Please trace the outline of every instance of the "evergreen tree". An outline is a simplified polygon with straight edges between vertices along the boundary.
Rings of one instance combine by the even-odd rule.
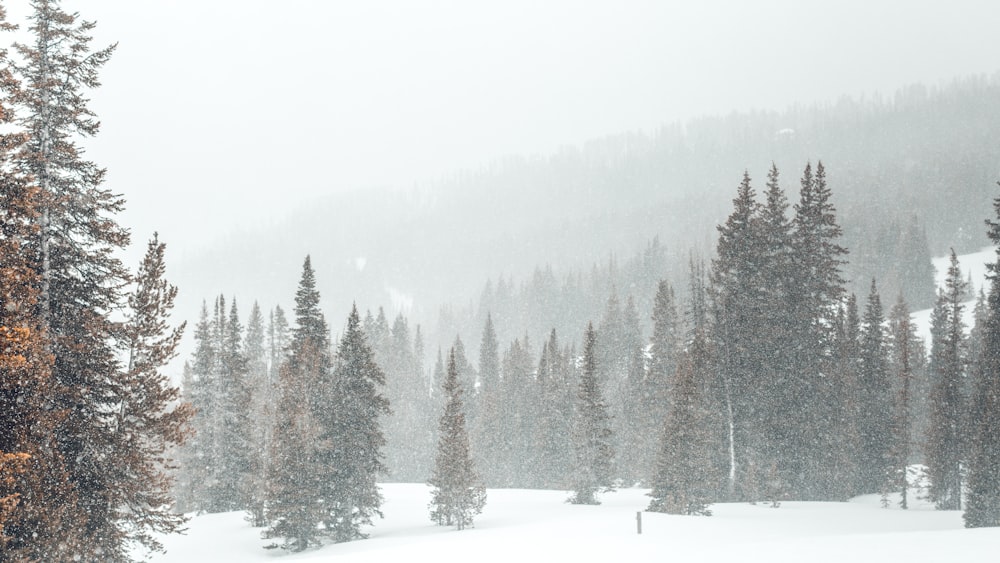
[[[20,176],[9,172],[6,165],[0,168],[0,560],[20,561],[67,560],[80,553],[82,531],[75,521],[83,516],[77,514],[76,493],[56,444],[56,430],[63,423],[62,414],[52,408],[50,398],[60,390],[52,372],[53,362],[43,322],[38,313],[40,277],[36,270],[32,254],[25,250],[38,229],[37,223],[39,191]],[[10,149],[16,149],[21,137],[3,133],[0,137],[0,164],[9,163]],[[6,91],[16,86],[5,63],[5,53],[0,50],[0,88]],[[0,122],[9,123],[13,115],[5,103],[0,108]],[[9,29],[0,7],[0,28]]]
[[[274,424],[273,437],[269,450],[266,508],[266,519],[269,526],[263,536],[283,539],[281,547],[297,552],[320,543],[321,532],[319,525],[328,510],[320,479],[321,473],[315,451],[321,435],[321,430],[309,407],[311,394],[315,388],[321,370],[326,369],[329,358],[326,351],[318,349],[314,340],[306,338],[294,350],[294,356],[282,364],[279,375],[279,396]]]
[[[107,469],[130,457],[131,453],[115,449],[123,444],[112,434],[109,413],[116,412],[118,394],[112,387],[121,370],[116,339],[120,327],[111,315],[122,303],[122,292],[130,275],[117,257],[128,244],[128,232],[113,218],[123,207],[122,199],[101,186],[105,171],[83,157],[78,140],[96,135],[100,125],[87,105],[86,91],[99,86],[98,73],[113,51],[113,47],[92,52],[89,45],[93,24],[61,10],[55,0],[33,0],[29,19],[32,44],[16,44],[22,63],[16,70],[23,87],[17,91],[19,124],[28,134],[27,143],[22,146],[15,166],[23,175],[32,177],[40,189],[38,229],[27,248],[36,259],[40,290],[38,307],[54,360],[53,373],[59,384],[52,398],[55,410],[67,413],[55,434],[77,496],[78,516],[64,524],[81,531],[87,538],[76,556],[111,561],[128,559],[125,544],[131,534],[122,532],[120,505],[132,484],[114,480],[120,475]]]
[[[329,436],[321,436],[334,445],[328,456],[321,458],[326,466],[332,468],[332,479],[325,486],[330,488],[331,511],[325,522],[337,543],[367,537],[361,531],[361,526],[371,524],[374,516],[382,516],[380,509],[382,498],[375,479],[385,472],[383,448],[385,443],[379,419],[390,414],[389,403],[381,393],[385,380],[384,374],[374,360],[374,355],[362,330],[357,308],[353,307],[347,321],[347,326],[338,346],[333,377],[335,393],[331,398],[334,402],[321,406],[333,424]]]
[[[295,297],[296,326],[293,330],[287,358],[280,368],[278,405],[269,457],[268,481],[265,517],[270,526],[264,533],[265,537],[283,537],[282,548],[300,551],[312,545],[320,545],[322,537],[331,533],[337,499],[335,472],[339,468],[332,463],[336,450],[340,447],[338,429],[331,419],[337,406],[332,402],[337,396],[332,377],[327,324],[319,307],[320,298],[311,261],[307,255]]]
[[[248,502],[248,519],[253,526],[262,527],[266,525],[265,514],[265,499],[268,445],[272,429],[268,421],[272,420],[271,398],[275,390],[271,383],[268,371],[268,362],[265,335],[264,319],[258,303],[254,302],[249,315],[243,346],[246,359],[247,383],[250,399],[247,421],[249,425],[248,434],[250,441],[249,457]]]
[[[907,510],[909,502],[909,487],[907,471],[911,447],[912,410],[911,406],[913,371],[912,351],[924,345],[916,337],[915,330],[911,323],[909,309],[901,293],[890,314],[889,322],[893,359],[893,371],[899,379],[896,389],[889,454],[889,463],[886,474],[885,485],[882,491],[883,505],[887,507],[887,496],[889,492],[900,491],[900,507]]]
[[[222,449],[218,465],[218,487],[216,500],[221,511],[247,510],[250,506],[250,488],[252,480],[253,434],[250,412],[252,398],[246,357],[243,350],[243,329],[239,319],[238,309],[235,299],[230,305],[227,321],[219,324],[220,333],[219,376],[222,389],[222,411],[219,420],[221,424],[218,431],[221,438]],[[220,299],[220,318],[225,315],[224,302]]]
[[[888,363],[888,349],[886,343],[883,311],[880,298],[873,279],[863,319],[861,334],[859,373],[860,401],[859,428],[861,457],[859,461],[860,483],[863,492],[880,492],[883,488],[885,471],[891,466],[888,454],[892,436],[892,407],[894,401]]]
[[[128,297],[128,311],[124,326],[124,341],[127,346],[127,368],[117,382],[117,407],[112,424],[114,436],[119,440],[116,449],[130,454],[106,469],[120,485],[120,495],[114,503],[118,508],[117,526],[123,541],[133,541],[152,551],[164,551],[155,534],[179,532],[186,518],[173,512],[172,478],[168,471],[173,469],[172,448],[182,443],[189,430],[189,421],[193,413],[189,404],[179,403],[180,392],[161,370],[175,356],[185,325],[172,328],[167,324],[178,289],[165,281],[165,246],[154,233],[135,279],[135,287]]]
[[[820,161],[814,172],[808,164],[800,181],[799,203],[795,207],[791,233],[791,274],[787,283],[788,295],[786,305],[791,326],[787,333],[795,339],[783,348],[790,352],[783,369],[789,376],[782,386],[785,392],[783,411],[791,414],[783,424],[787,427],[784,474],[789,481],[790,489],[801,498],[831,498],[827,485],[835,481],[828,473],[835,463],[829,456],[844,429],[836,426],[834,412],[842,394],[823,374],[831,373],[834,341],[835,320],[845,292],[842,271],[847,250],[838,243],[842,235],[823,165]]]
[[[613,490],[612,473],[614,454],[612,443],[611,421],[598,377],[598,368],[596,364],[595,347],[597,338],[592,325],[589,322],[584,337],[584,350],[582,362],[582,372],[577,395],[574,426],[576,457],[572,481],[573,493],[569,501],[574,504],[600,504],[595,495],[599,492]]]
[[[1000,198],[995,198],[994,209],[998,221],[987,220],[988,236],[997,248],[997,261],[987,265],[991,284],[988,300],[988,314],[982,337],[982,353],[977,368],[974,401],[971,411],[971,434],[967,486],[967,500],[963,517],[966,527],[1000,527]]]
[[[449,354],[447,374],[443,387],[447,400],[444,412],[440,420],[438,450],[434,471],[428,485],[432,485],[431,519],[439,525],[455,526],[460,530],[472,525],[474,516],[481,513],[486,501],[485,489],[480,483],[470,455],[468,435],[465,426],[465,417],[462,399],[463,390],[458,378],[454,349]]]
[[[638,434],[643,436],[642,446],[637,453],[637,465],[645,479],[651,478],[650,471],[654,468],[657,452],[657,440],[661,433],[663,424],[668,412],[669,390],[672,384],[683,345],[683,331],[677,309],[674,290],[666,280],[660,280],[655,298],[652,316],[653,327],[649,345],[649,367],[641,384],[641,393],[639,399],[639,411],[636,415],[634,425]],[[645,352],[640,348],[639,353]]]
[[[535,425],[536,435],[536,449],[540,460],[535,474],[540,488],[564,489],[568,484],[567,476],[571,473],[573,462],[572,442],[566,439],[572,432],[572,387],[570,379],[571,369],[567,362],[567,355],[561,352],[555,329],[552,329],[548,340],[544,343],[537,373],[537,381],[540,396],[539,415]]]
[[[962,395],[962,382],[965,376],[965,342],[963,314],[968,286],[962,277],[956,254],[952,249],[944,290],[940,293],[933,318],[932,339],[932,353],[930,365],[933,388],[931,398],[931,416],[927,442],[927,464],[931,484],[930,495],[940,510],[955,510],[961,508],[962,482],[962,465],[966,460],[964,447],[963,422],[966,409]]]
[[[713,473],[710,415],[707,408],[706,396],[707,384],[711,369],[707,338],[699,331],[688,352],[683,356],[672,391],[672,406],[663,426],[660,451],[657,458],[655,473],[649,495],[653,498],[647,510],[657,512],[692,515],[712,515],[709,506],[715,492],[717,478]]]
[[[763,323],[763,288],[760,282],[761,238],[757,219],[760,207],[749,174],[745,172],[733,203],[733,210],[723,225],[718,226],[719,235],[711,278],[714,331],[718,344],[717,360],[724,389],[730,435],[730,473],[733,487],[748,485],[750,468],[774,457],[773,437],[766,432],[759,415],[771,409],[768,403],[773,397],[763,393],[764,382],[758,380],[761,355],[766,353],[758,337]]]

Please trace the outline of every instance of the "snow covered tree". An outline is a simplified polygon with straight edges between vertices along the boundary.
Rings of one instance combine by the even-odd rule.
[[[447,401],[439,426],[439,438],[435,467],[428,484],[433,487],[430,518],[439,525],[454,526],[461,530],[472,525],[474,516],[481,513],[486,501],[485,489],[480,482],[471,458],[462,397],[463,390],[458,378],[454,349],[449,354],[447,373],[443,386]]]
[[[374,516],[383,516],[380,510],[382,499],[375,479],[386,472],[383,450],[385,442],[379,419],[391,413],[389,402],[381,393],[385,382],[385,376],[375,360],[362,328],[357,308],[353,307],[347,321],[347,326],[338,346],[333,374],[334,395],[330,404],[316,405],[323,410],[320,418],[324,433],[320,440],[329,441],[334,447],[320,458],[333,471],[331,480],[323,486],[329,487],[330,511],[324,522],[337,543],[367,537],[361,530],[361,526],[371,524]]]
[[[573,443],[566,438],[572,435],[572,419],[573,409],[570,359],[560,351],[556,330],[552,329],[548,340],[544,343],[537,371],[537,385],[539,389],[539,406],[538,417],[535,423],[535,439],[539,465],[535,468],[537,485],[542,488],[559,489],[565,488],[569,482],[567,478],[573,468]]]
[[[253,526],[260,527],[266,525],[265,512],[265,499],[268,445],[272,429],[269,423],[273,414],[271,398],[275,390],[271,384],[268,368],[264,321],[260,306],[255,301],[248,318],[243,347],[246,360],[247,385],[250,399],[247,419],[250,444],[248,460],[250,465],[247,486],[248,519]]]
[[[305,340],[294,349],[293,358],[282,364],[279,373],[279,398],[274,422],[273,439],[270,445],[266,497],[266,517],[269,527],[264,533],[265,537],[282,538],[281,547],[297,552],[321,543],[319,526],[328,510],[315,451],[322,432],[309,407],[310,398],[321,370],[330,359],[326,351],[319,349],[314,340]]]
[[[892,436],[893,395],[888,363],[888,348],[886,344],[883,309],[874,278],[863,318],[861,334],[859,377],[860,399],[859,428],[861,457],[859,461],[860,481],[863,492],[879,492],[883,488],[885,472],[890,465],[888,453]]]
[[[115,335],[121,334],[112,314],[122,303],[122,291],[130,275],[117,257],[128,244],[128,232],[113,218],[122,208],[122,199],[101,186],[105,171],[84,158],[77,140],[95,135],[100,125],[87,105],[86,91],[99,86],[98,73],[113,51],[113,47],[93,52],[88,45],[94,25],[60,9],[56,0],[32,0],[29,31],[34,42],[16,45],[22,64],[15,69],[23,87],[16,94],[20,127],[28,134],[28,142],[21,147],[16,165],[19,172],[34,179],[40,189],[38,229],[27,248],[35,258],[40,279],[39,312],[54,360],[53,373],[58,384],[52,397],[54,409],[66,413],[56,433],[60,450],[76,492],[79,517],[64,524],[80,530],[88,539],[76,554],[85,559],[111,561],[127,559],[125,543],[129,537],[119,528],[120,505],[130,484],[117,481],[118,475],[107,468],[130,456],[110,434],[111,416],[118,405],[113,383],[121,369]]]
[[[178,289],[165,280],[165,246],[154,233],[135,278],[134,289],[128,294],[128,307],[123,330],[127,353],[127,368],[113,386],[117,400],[117,407],[113,414],[112,433],[120,442],[116,449],[129,453],[104,469],[120,483],[120,496],[113,500],[118,509],[117,526],[121,535],[151,551],[164,551],[156,536],[180,531],[186,519],[173,511],[172,486],[173,448],[182,443],[189,431],[189,422],[193,413],[191,405],[179,402],[180,391],[162,370],[175,356],[186,324],[170,328],[169,319]]]
[[[1000,527],[1000,198],[995,198],[994,205],[997,221],[987,220],[988,234],[993,244],[997,246],[997,260],[988,266],[991,287],[988,299],[988,314],[982,337],[982,354],[979,360],[975,377],[975,397],[971,411],[971,434],[967,484],[967,499],[963,516],[966,527]]]
[[[38,234],[40,190],[29,184],[25,177],[10,170],[12,153],[18,150],[25,139],[20,133],[0,133],[0,560],[35,561],[71,558],[77,554],[83,530],[74,523],[85,516],[77,512],[76,494],[57,446],[57,428],[64,422],[64,415],[52,408],[51,396],[63,392],[53,375],[53,360],[44,321],[39,314],[40,276],[31,244]],[[19,87],[9,69],[5,51],[0,51],[0,89],[5,94],[0,105],[0,124],[9,125],[14,117],[7,98]],[[0,30],[9,31],[4,12],[0,6]]]
[[[968,288],[963,278],[955,252],[952,249],[944,289],[939,295],[932,321],[932,352],[930,360],[930,368],[933,385],[931,397],[931,416],[927,439],[927,464],[931,484],[930,495],[940,510],[956,510],[961,508],[962,484],[962,465],[966,460],[963,425],[966,409],[962,391],[966,365],[963,312]]]
[[[900,507],[907,510],[909,502],[909,486],[907,475],[911,446],[912,406],[912,383],[916,351],[923,347],[923,343],[918,338],[911,322],[909,309],[901,293],[891,312],[889,319],[889,331],[892,354],[892,371],[897,378],[889,451],[889,462],[885,477],[885,484],[882,491],[883,505],[887,505],[887,497],[890,492],[901,492]]]
[[[595,493],[613,490],[612,474],[614,455],[610,417],[598,377],[598,368],[596,364],[595,347],[597,338],[592,324],[589,322],[584,337],[584,350],[582,362],[582,371],[578,389],[573,430],[576,454],[572,480],[573,494],[568,501],[574,504],[600,504]]]
[[[329,534],[336,497],[331,489],[336,483],[334,473],[338,468],[331,460],[336,448],[343,446],[330,419],[337,405],[331,402],[336,393],[331,374],[331,362],[327,324],[319,307],[319,294],[311,261],[307,255],[295,298],[296,323],[286,359],[279,368],[278,401],[268,465],[268,479],[265,515],[270,527],[264,532],[265,537],[283,538],[282,547],[294,551],[301,551],[312,545],[319,545],[323,536]]]
[[[716,449],[711,442],[712,437],[706,390],[712,373],[706,335],[699,331],[687,352],[683,355],[672,389],[672,405],[665,419],[661,436],[661,446],[649,495],[653,498],[647,510],[675,514],[698,515],[712,515],[709,506],[717,490],[718,477],[713,472],[712,451]]]

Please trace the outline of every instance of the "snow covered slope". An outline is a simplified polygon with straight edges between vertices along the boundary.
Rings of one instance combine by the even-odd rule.
[[[168,554],[152,559],[159,562],[236,561],[342,562],[453,561],[608,561],[663,561],[674,560],[771,562],[948,561],[959,555],[966,561],[995,561],[1000,529],[965,530],[959,512],[934,510],[924,502],[907,511],[896,508],[882,509],[876,496],[861,497],[849,503],[788,502],[775,509],[765,505],[723,504],[713,506],[712,518],[642,513],[643,534],[636,534],[636,513],[647,506],[646,490],[628,489],[604,495],[601,506],[578,506],[565,503],[567,493],[557,491],[489,490],[486,510],[476,521],[476,527],[461,532],[433,525],[428,518],[429,488],[421,484],[388,484],[383,486],[385,519],[376,523],[368,540],[329,545],[299,554],[263,549],[258,529],[249,528],[241,513],[199,516],[191,520],[189,535],[166,538]]]

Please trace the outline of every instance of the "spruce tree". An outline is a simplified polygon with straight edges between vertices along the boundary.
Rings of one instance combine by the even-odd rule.
[[[883,497],[883,505],[887,505],[887,493],[896,491],[900,492],[900,508],[907,509],[909,504],[909,486],[907,470],[911,451],[912,401],[912,385],[915,350],[923,347],[923,343],[916,337],[915,329],[911,322],[909,309],[901,293],[888,318],[892,353],[892,372],[898,379],[895,388],[891,437],[889,449],[889,463],[885,477],[885,485],[882,491]]]
[[[714,474],[712,434],[706,392],[709,388],[707,381],[711,376],[710,357],[706,335],[699,331],[687,352],[683,355],[671,393],[672,405],[663,425],[660,450],[657,459],[650,495],[652,499],[647,510],[675,514],[711,516],[709,507],[715,493],[718,477]]]
[[[967,297],[967,283],[963,280],[956,254],[952,249],[944,290],[940,293],[935,309],[932,331],[932,352],[930,367],[933,384],[931,399],[930,423],[927,440],[927,465],[931,483],[930,496],[940,510],[956,510],[961,508],[962,484],[962,466],[966,459],[964,446],[963,423],[966,409],[962,394],[962,383],[965,377],[965,327],[963,319],[964,303]]]
[[[612,475],[614,455],[610,417],[598,377],[598,369],[595,353],[597,335],[589,322],[584,337],[584,349],[582,361],[582,371],[578,389],[573,430],[576,454],[575,464],[572,480],[573,494],[568,501],[574,504],[600,504],[595,493],[613,490]]]
[[[888,349],[886,342],[883,311],[879,295],[873,278],[863,320],[861,335],[859,377],[860,399],[859,428],[861,457],[859,461],[860,483],[863,492],[874,493],[883,490],[885,472],[890,467],[889,452],[892,435],[892,416],[894,400],[888,363]]]
[[[971,411],[971,430],[967,485],[967,500],[963,517],[966,527],[1000,527],[1000,196],[994,200],[994,209],[997,220],[987,220],[988,236],[997,249],[997,260],[988,265],[990,288],[988,300],[988,314],[982,337],[982,352],[975,376],[975,397]]]
[[[171,491],[173,479],[168,470],[173,469],[172,449],[183,442],[189,431],[189,421],[193,413],[189,404],[179,403],[180,391],[161,370],[175,356],[185,325],[170,328],[169,319],[178,289],[165,280],[165,246],[154,233],[135,278],[134,290],[128,295],[128,308],[123,330],[127,351],[127,367],[115,386],[118,406],[112,424],[119,443],[116,449],[130,453],[107,469],[122,488],[115,503],[119,508],[118,529],[124,541],[134,542],[151,551],[164,551],[156,535],[179,532],[186,519],[174,512]]]
[[[65,524],[78,529],[88,538],[77,555],[85,559],[125,560],[127,536],[119,525],[120,508],[130,484],[115,480],[119,475],[107,469],[132,455],[117,448],[123,444],[112,435],[107,414],[118,407],[116,394],[109,383],[119,376],[119,326],[111,315],[122,303],[122,292],[130,275],[117,257],[129,242],[128,232],[114,220],[124,203],[121,198],[102,187],[105,171],[83,157],[79,139],[95,136],[100,125],[87,103],[86,91],[99,87],[98,74],[114,47],[92,52],[89,45],[93,24],[63,11],[54,0],[33,0],[29,19],[32,44],[16,44],[22,63],[15,69],[23,87],[17,91],[18,123],[29,135],[19,154],[15,167],[23,174],[32,177],[40,189],[38,231],[29,245],[40,277],[39,312],[54,358],[53,373],[59,385],[52,398],[55,410],[67,413],[55,435],[77,496],[78,516]]]
[[[264,532],[265,537],[284,538],[281,547],[294,551],[301,551],[312,545],[320,545],[322,536],[331,535],[337,492],[333,490],[337,483],[333,472],[338,469],[331,458],[339,444],[338,430],[331,420],[336,406],[332,401],[337,394],[332,379],[328,327],[319,306],[320,297],[310,259],[307,255],[295,297],[295,326],[286,359],[279,370],[277,414],[274,421],[273,439],[269,454],[266,517],[270,527]]]
[[[570,474],[573,463],[572,441],[565,439],[572,434],[572,388],[570,380],[570,367],[567,363],[566,355],[561,352],[555,329],[552,329],[548,340],[544,343],[537,373],[537,382],[540,396],[539,415],[535,425],[536,447],[539,458],[539,465],[536,470],[538,486],[542,488],[563,489],[568,486],[567,476]]]
[[[458,378],[454,348],[449,353],[447,373],[443,386],[447,402],[439,424],[439,439],[434,471],[429,481],[432,487],[431,518],[437,525],[455,526],[460,530],[472,525],[474,516],[481,513],[486,501],[486,493],[475,471],[469,449],[469,442],[465,424],[465,416],[462,398],[463,390]]]
[[[377,364],[362,328],[357,308],[353,307],[347,321],[347,326],[338,346],[333,374],[334,395],[332,404],[322,405],[333,425],[327,438],[335,446],[324,459],[333,470],[332,479],[329,484],[332,504],[326,525],[331,530],[335,541],[342,542],[367,537],[361,530],[362,525],[370,525],[374,516],[382,516],[380,509],[382,498],[375,479],[386,472],[383,449],[385,442],[379,419],[391,413],[389,402],[381,393],[385,382],[385,375]]]
[[[264,508],[265,499],[267,452],[272,428],[267,422],[272,420],[271,398],[275,390],[270,381],[265,340],[265,331],[263,315],[257,302],[254,303],[249,314],[243,347],[246,359],[247,380],[250,402],[246,421],[249,426],[247,433],[250,441],[249,456],[249,475],[247,486],[248,519],[253,526],[262,527],[266,524]]]
[[[57,445],[57,430],[63,422],[63,414],[53,409],[50,400],[57,393],[63,393],[53,374],[53,360],[47,335],[38,309],[40,279],[32,253],[27,250],[38,229],[37,223],[39,190],[28,183],[23,177],[8,170],[11,149],[16,149],[22,137],[8,133],[0,135],[0,197],[0,560],[21,561],[68,560],[81,553],[82,531],[75,520],[84,516],[77,513],[76,493]],[[0,50],[0,88],[7,91],[16,85],[6,65],[5,53]],[[9,123],[13,116],[5,101],[0,108],[0,122]],[[9,30],[0,7],[0,27]]]

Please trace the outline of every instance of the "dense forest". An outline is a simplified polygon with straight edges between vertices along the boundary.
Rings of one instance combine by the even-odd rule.
[[[161,549],[163,535],[181,532],[191,514],[241,511],[274,547],[293,551],[362,539],[382,514],[381,480],[429,484],[428,520],[440,526],[470,527],[488,502],[487,488],[556,489],[574,504],[595,504],[616,487],[649,488],[649,511],[708,516],[720,502],[844,501],[866,492],[909,502],[908,469],[924,467],[931,499],[941,510],[963,510],[967,527],[1000,526],[1000,197],[996,196],[999,78],[972,78],[936,88],[910,87],[891,99],[853,100],[777,113],[737,114],[606,139],[543,158],[514,158],[385,200],[383,193],[359,194],[304,212],[289,223],[205,253],[204,278],[189,291],[219,285],[201,305],[180,382],[168,376],[188,325],[171,319],[180,290],[166,278],[166,244],[154,234],[134,271],[118,258],[130,243],[129,229],[117,222],[125,200],[104,187],[105,170],[86,158],[80,143],[100,130],[86,98],[116,48],[91,49],[93,24],[61,9],[57,0],[33,0],[28,42],[0,55],[0,530],[0,561],[130,561]],[[990,244],[998,247],[988,289],[971,286],[956,253]],[[929,342],[918,337],[910,311],[932,307]],[[943,287],[935,287],[931,255],[948,250],[950,262]],[[259,285],[225,288],[219,268],[231,282],[251,268]],[[299,273],[297,288],[279,297],[281,282]]]

